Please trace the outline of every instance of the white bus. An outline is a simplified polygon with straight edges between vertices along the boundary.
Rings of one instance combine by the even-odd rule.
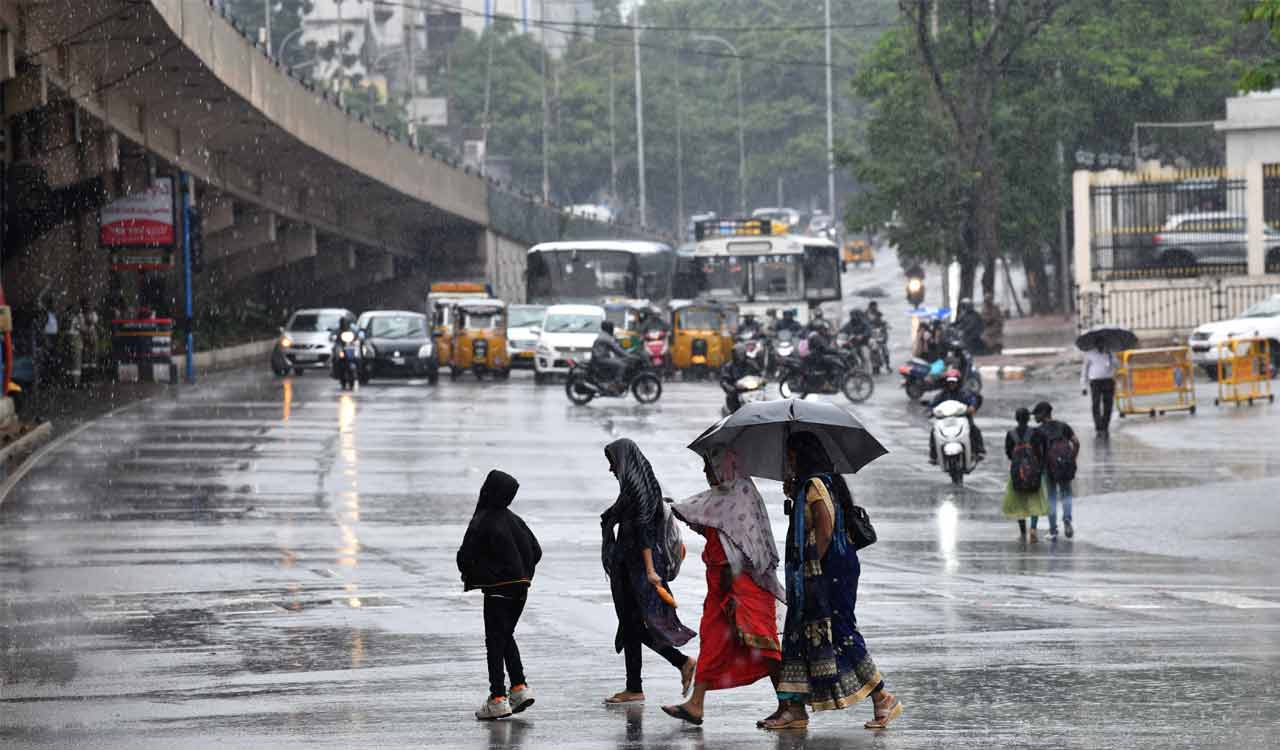
[[[674,267],[674,251],[667,244],[644,241],[595,240],[541,243],[529,249],[527,261],[526,301],[531,304],[588,304],[601,305],[605,303],[642,300],[665,307],[671,297],[671,286]]]

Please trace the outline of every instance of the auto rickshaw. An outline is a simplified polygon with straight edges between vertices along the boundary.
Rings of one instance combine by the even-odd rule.
[[[671,354],[674,367],[686,376],[702,379],[725,364],[731,354],[732,344],[732,332],[726,325],[727,308],[717,303],[692,302],[673,309],[672,315]]]
[[[875,262],[875,252],[868,241],[860,239],[850,239],[844,246],[842,258],[842,270],[847,271],[850,265],[856,266],[862,264],[874,267]]]
[[[490,299],[460,301],[453,306],[452,313],[453,331],[450,343],[450,377],[455,380],[465,371],[470,370],[479,378],[488,373],[499,379],[509,378],[511,365],[507,345],[507,325],[505,304],[500,300]]]
[[[622,347],[630,351],[639,347],[641,343],[640,326],[640,319],[644,306],[626,303],[608,303],[604,305],[606,313],[606,319],[614,324],[614,336]]]
[[[467,282],[438,282],[431,285],[427,301],[427,312],[432,322],[432,336],[436,345],[438,364],[445,367],[451,364],[452,344],[455,333],[455,307],[461,302],[471,300],[482,300],[491,299],[491,294],[485,284]]]

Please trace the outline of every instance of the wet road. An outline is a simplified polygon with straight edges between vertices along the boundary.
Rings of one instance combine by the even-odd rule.
[[[616,399],[573,409],[559,387],[538,388],[522,374],[505,383],[376,383],[349,396],[321,376],[279,380],[256,370],[215,377],[195,389],[144,402],[94,423],[37,466],[0,509],[0,735],[6,748],[405,747],[649,748],[1024,747],[1273,747],[1280,687],[1280,513],[1280,453],[1270,444],[1279,410],[1269,406],[1119,422],[1108,444],[1084,433],[1074,540],[1024,545],[998,511],[1006,464],[994,459],[958,490],[926,462],[926,421],[884,377],[872,401],[856,410],[892,452],[853,479],[854,491],[877,523],[881,541],[864,553],[859,618],[874,657],[908,710],[891,731],[876,737],[862,728],[871,706],[818,715],[806,733],[766,736],[752,725],[772,707],[767,683],[710,695],[704,728],[685,728],[658,710],[678,697],[678,675],[653,655],[647,657],[647,706],[609,709],[598,701],[622,687],[622,660],[612,652],[614,614],[599,560],[598,514],[617,492],[600,449],[617,436],[632,436],[649,455],[667,494],[679,497],[702,489],[700,463],[683,445],[719,416],[715,385],[674,383],[654,408]],[[485,472],[505,468],[523,483],[515,506],[539,536],[546,554],[517,635],[539,703],[519,720],[481,726],[469,716],[485,693],[480,597],[462,594],[453,558]],[[1014,407],[1050,397],[1068,421],[1085,428],[1087,404],[1072,384],[992,385],[980,424],[996,447]],[[699,540],[690,533],[690,561],[674,587],[684,621],[696,628],[704,592]],[[779,537],[783,530],[779,484],[761,481]]]

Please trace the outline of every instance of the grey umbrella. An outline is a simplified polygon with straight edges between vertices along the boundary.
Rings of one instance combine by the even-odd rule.
[[[1106,351],[1111,352],[1123,351],[1138,348],[1138,337],[1130,330],[1114,326],[1099,326],[1086,331],[1077,338],[1076,343],[1079,350],[1088,352],[1095,350],[1100,342]]]
[[[786,478],[786,445],[789,435],[798,432],[811,432],[820,439],[833,463],[832,472],[842,474],[857,473],[863,466],[888,452],[851,413],[830,403],[795,399],[748,403],[704,432],[687,447],[705,457],[718,447],[730,448],[736,453],[739,466],[752,475],[781,481]]]

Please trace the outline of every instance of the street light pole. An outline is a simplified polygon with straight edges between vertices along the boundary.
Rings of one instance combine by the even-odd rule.
[[[705,41],[719,43],[728,48],[737,61],[736,74],[738,122],[739,181],[739,209],[740,215],[745,216],[747,212],[746,201],[746,173],[743,97],[742,70],[743,62],[735,46],[720,36],[698,34],[691,38],[696,41]]]
[[[550,199],[549,160],[548,147],[549,139],[549,106],[547,84],[546,24],[540,27],[541,48],[540,60],[542,84],[542,131],[541,135],[542,167],[542,195],[544,203],[548,203]],[[545,18],[545,0],[540,0],[540,18]]]
[[[637,142],[637,157],[640,224],[643,228],[647,223],[647,205],[646,192],[644,132],[643,117],[643,87],[641,65],[639,18],[640,5],[638,3],[633,10],[633,46],[635,89],[636,124]]]
[[[272,0],[263,0],[264,5],[265,45],[265,50],[268,57],[272,57]]]
[[[836,219],[834,141],[833,116],[832,50],[831,0],[825,0],[825,24],[826,124],[827,171],[828,204],[833,226]]]

